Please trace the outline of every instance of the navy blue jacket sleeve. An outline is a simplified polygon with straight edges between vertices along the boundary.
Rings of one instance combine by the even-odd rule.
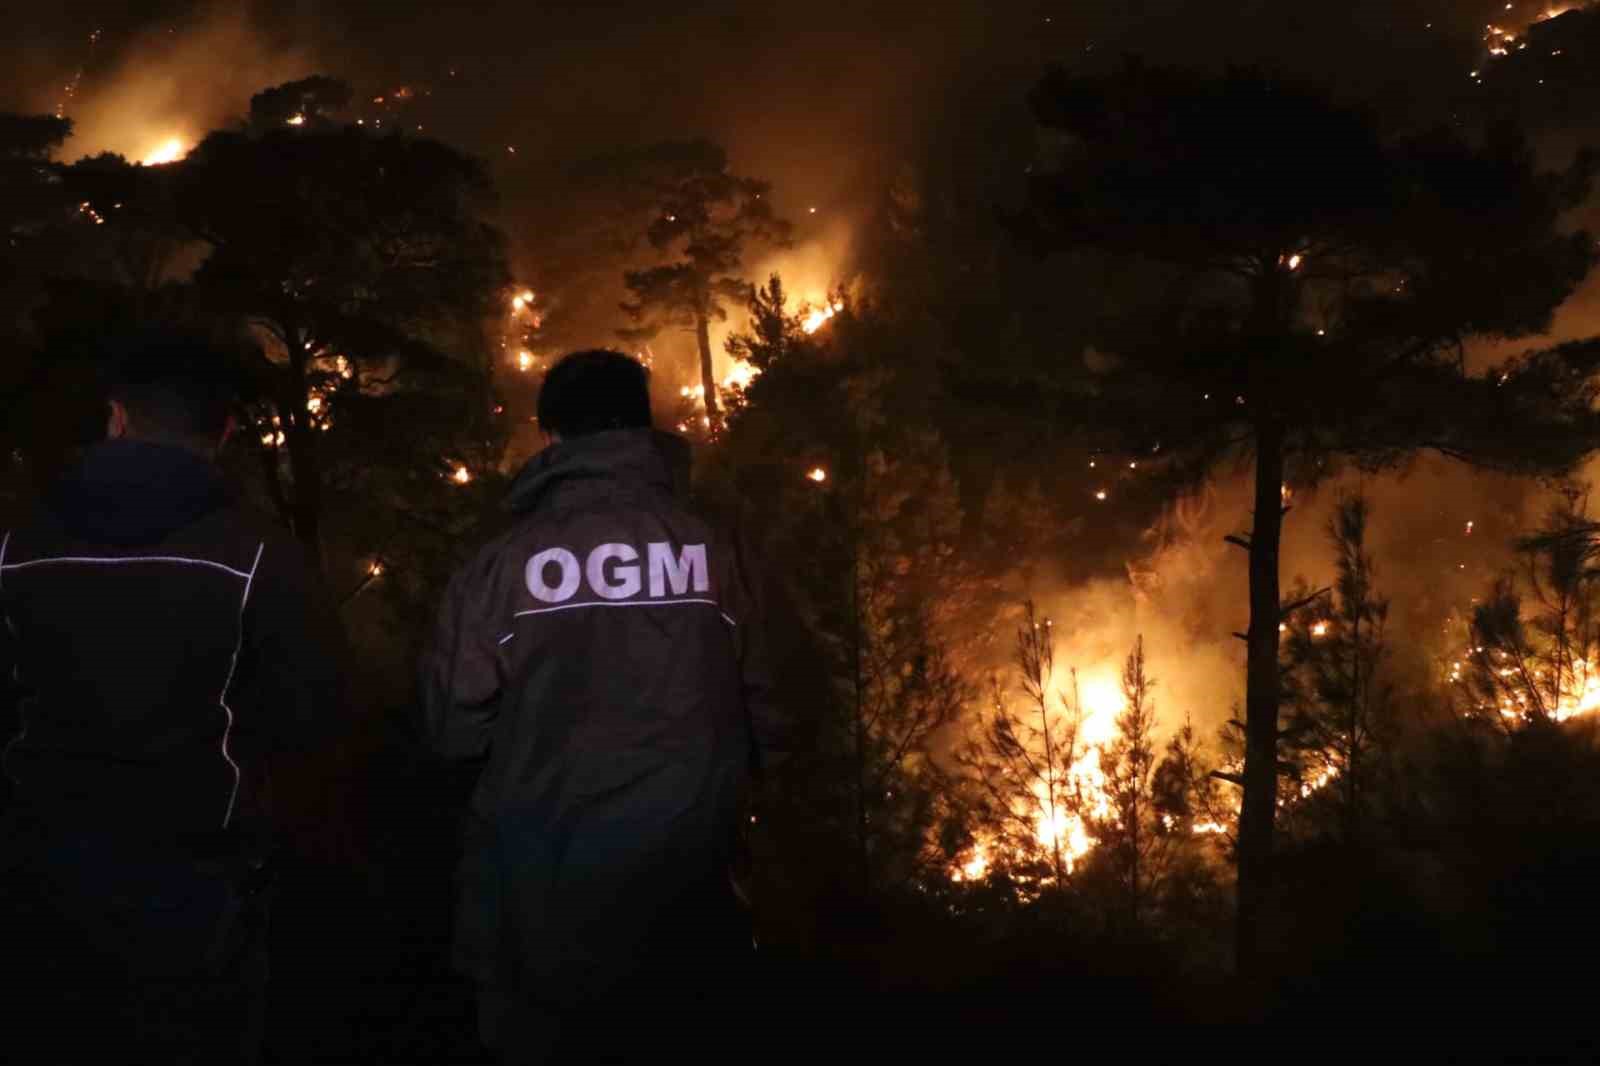
[[[797,741],[793,710],[780,695],[775,672],[774,649],[770,631],[770,604],[775,592],[763,569],[755,563],[748,548],[736,538],[733,542],[734,564],[730,599],[737,625],[737,640],[742,696],[754,747],[753,760],[755,772],[764,775],[783,764],[793,753]]]
[[[274,751],[305,752],[327,747],[342,737],[349,720],[345,675],[346,643],[335,605],[324,583],[300,545],[283,537],[264,542],[245,604],[240,689],[258,704],[258,728]]]
[[[473,578],[477,562],[454,575],[447,588],[430,641],[422,659],[420,685],[423,736],[428,747],[438,755],[449,760],[474,760],[486,754],[499,709],[502,684],[495,633],[480,611],[483,596],[472,594],[480,586]]]

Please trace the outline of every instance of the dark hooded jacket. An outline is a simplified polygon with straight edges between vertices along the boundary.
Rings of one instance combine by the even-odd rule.
[[[14,713],[3,760],[17,809],[31,820],[77,831],[168,844],[266,823],[264,760],[275,750],[302,750],[333,734],[340,707],[338,625],[299,544],[236,506],[212,462],[178,447],[136,441],[109,441],[94,447],[52,490],[29,522],[0,532],[0,668],[10,681],[5,701]]]
[[[679,892],[726,877],[742,792],[752,768],[772,766],[790,750],[790,724],[773,699],[759,587],[743,550],[679,502],[689,456],[682,438],[647,430],[618,430],[578,438],[549,447],[522,470],[508,500],[515,526],[480,551],[451,581],[423,675],[426,732],[433,747],[446,758],[487,758],[474,794],[458,924],[458,965],[483,979],[505,975],[508,953],[522,960],[517,980],[548,978],[572,994],[645,933],[639,923]]]

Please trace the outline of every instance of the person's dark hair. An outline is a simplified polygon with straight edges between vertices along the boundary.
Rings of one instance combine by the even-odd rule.
[[[539,395],[537,412],[540,425],[545,432],[571,438],[615,429],[648,428],[652,425],[648,370],[633,358],[613,350],[596,349],[573,352],[560,359],[546,375]]]
[[[174,328],[152,327],[128,335],[113,344],[107,380],[107,397],[124,405],[133,431],[142,436],[170,437],[216,443],[222,436],[237,395],[234,359],[236,353],[227,345],[199,333]]]

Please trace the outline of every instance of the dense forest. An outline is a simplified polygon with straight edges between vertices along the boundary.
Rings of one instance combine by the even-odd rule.
[[[1567,145],[1586,112],[1528,102],[1538,69],[1497,29],[1479,93],[1444,119],[1389,110],[1265,68],[1187,69],[1131,60],[1089,73],[1059,66],[981,114],[955,107],[929,149],[883,186],[824,290],[804,294],[760,265],[795,241],[768,180],[693,132],[571,161],[545,258],[516,269],[489,167],[443,140],[360,121],[351,84],[323,75],[261,89],[242,116],[162,160],[70,156],[71,116],[0,114],[0,525],[18,518],[104,421],[99,389],[108,338],[154,320],[209,331],[234,353],[241,429],[222,457],[234,486],[315,553],[350,634],[353,698],[338,746],[277,770],[286,857],[273,1008],[308,1020],[273,1049],[292,1062],[297,1039],[347,1061],[470,1058],[469,996],[445,970],[457,825],[475,768],[435,764],[417,742],[411,667],[451,569],[496,530],[509,481],[541,444],[533,415],[542,370],[580,342],[633,352],[654,371],[656,423],[695,442],[695,502],[755,544],[769,574],[784,699],[806,726],[805,752],[754,797],[739,882],[753,909],[772,1025],[825,1011],[906,1046],[954,1025],[1055,1031],[1052,1010],[1160,1021],[1443,1019],[1480,1000],[1498,1012],[1570,1010],[1581,986],[1563,976],[1594,951],[1581,908],[1600,863],[1600,533],[1583,480],[1600,442],[1600,341],[1552,336],[1552,320],[1590,278],[1593,157]],[[1575,11],[1529,32],[1548,56],[1595,39],[1600,15]]]

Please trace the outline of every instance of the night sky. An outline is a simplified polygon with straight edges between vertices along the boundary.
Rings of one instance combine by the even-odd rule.
[[[76,150],[120,147],[139,120],[205,126],[241,111],[254,87],[318,70],[349,78],[372,96],[402,84],[430,88],[433,94],[411,110],[428,131],[494,158],[508,203],[541,184],[541,170],[593,152],[665,136],[706,134],[727,144],[739,168],[773,179],[783,206],[847,208],[860,199],[889,161],[916,150],[939,118],[1020,95],[1043,65],[1112,63],[1128,52],[1195,63],[1269,62],[1394,104],[1435,93],[1472,58],[1484,13],[1501,5],[1430,0],[1232,4],[1159,0],[913,4],[876,2],[769,5],[729,2],[670,5],[641,2],[414,4],[343,0],[336,3],[260,4],[65,4],[31,9],[26,31],[9,36],[0,106],[53,109],[76,69],[88,64],[74,112],[83,128]],[[140,109],[126,114],[130,92]]]

